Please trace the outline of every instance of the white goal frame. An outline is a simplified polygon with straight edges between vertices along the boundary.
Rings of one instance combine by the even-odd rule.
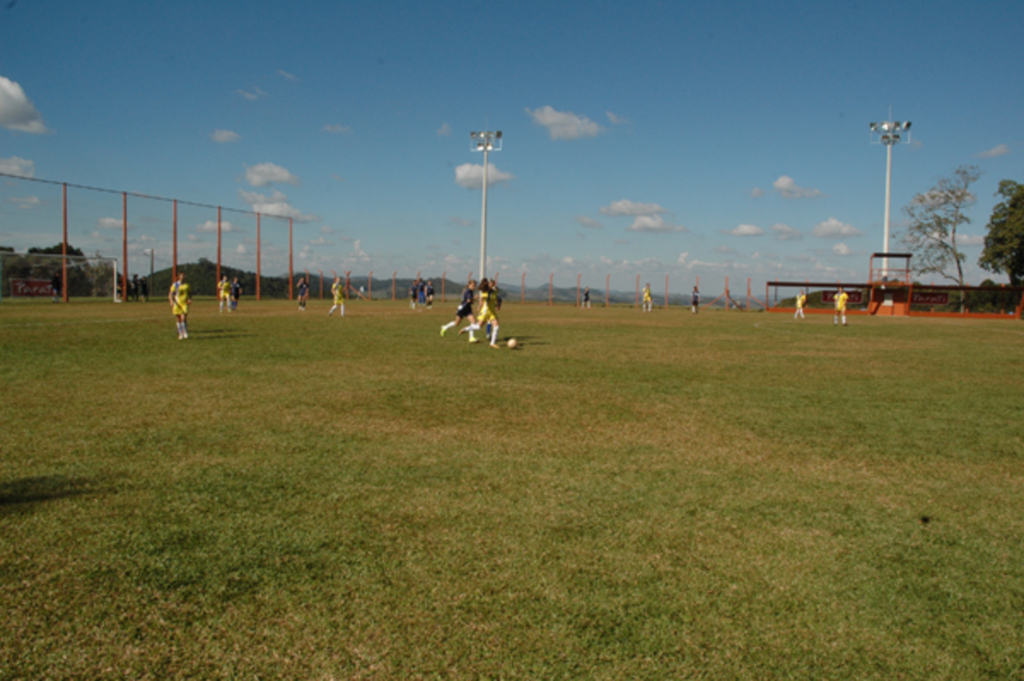
[[[0,251],[0,281],[3,276],[6,260],[11,258],[34,259],[41,259],[53,261],[60,268],[63,276],[63,260],[67,260],[69,271],[77,264],[101,264],[106,263],[110,265],[112,271],[111,302],[122,302],[119,295],[118,269],[118,262],[117,258],[105,257],[100,255],[88,256],[71,255]],[[24,296],[17,296],[9,288],[5,296],[4,286],[0,286],[0,303],[6,296],[13,299],[22,298]],[[68,285],[62,275],[62,286],[66,289]]]

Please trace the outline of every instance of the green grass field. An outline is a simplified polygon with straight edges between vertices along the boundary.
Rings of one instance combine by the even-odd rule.
[[[243,303],[240,313],[219,316],[212,300],[194,305],[188,341],[178,342],[166,303],[4,303],[0,317],[0,679],[127,678],[335,679],[1024,678],[1024,329],[1021,322],[852,318],[849,328],[833,328],[831,317],[667,311],[506,305],[501,335],[518,337],[522,349],[497,351],[437,332],[455,305],[414,313],[404,304],[351,302],[346,319],[327,318],[325,302],[300,315],[289,302]]]

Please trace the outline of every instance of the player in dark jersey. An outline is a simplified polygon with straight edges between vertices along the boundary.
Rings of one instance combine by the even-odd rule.
[[[416,307],[418,291],[418,282],[414,281],[410,288],[410,308],[415,309]]]
[[[432,279],[427,281],[425,292],[426,294],[426,305],[428,309],[432,309],[432,305],[434,296],[434,288],[432,283]]]
[[[454,321],[442,326],[439,334],[443,337],[447,331],[458,326],[463,320],[468,318],[470,324],[475,324],[475,319],[472,312],[472,308],[475,295],[476,282],[471,279],[462,294],[461,301],[457,309]],[[473,338],[471,332],[471,339]]]
[[[304,277],[301,277],[298,286],[298,296],[299,308],[301,311],[305,311],[308,298],[308,285]]]

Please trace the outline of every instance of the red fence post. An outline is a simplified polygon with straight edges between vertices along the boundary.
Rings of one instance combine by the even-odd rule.
[[[729,283],[729,279],[727,275],[725,278],[725,295],[726,311],[730,311],[730,300]]]
[[[221,281],[221,262],[222,240],[221,213],[221,207],[217,206],[217,252],[216,275],[216,280],[218,287]]]
[[[257,213],[257,233],[256,256],[256,300],[261,301],[261,218],[260,213]]]
[[[122,191],[123,201],[123,261],[122,284],[122,301],[127,302],[128,282],[128,253],[127,230],[128,226],[127,217],[127,193]]]
[[[177,234],[178,220],[177,199],[173,199],[173,243],[172,266],[172,281],[177,281],[178,249],[178,241]]]
[[[394,271],[392,279],[392,301],[394,302],[396,299],[396,283],[397,271]]]
[[[69,301],[67,271],[67,243],[68,239],[67,234],[68,222],[67,199],[67,182],[63,183],[63,218],[62,265],[62,300],[66,303]]]
[[[319,280],[320,298],[322,300],[324,296],[323,289],[323,271],[318,269]]]
[[[368,274],[367,300],[372,300],[372,277],[373,271],[371,270]]]

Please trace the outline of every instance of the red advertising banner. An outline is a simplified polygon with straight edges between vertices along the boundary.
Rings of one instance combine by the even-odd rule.
[[[927,292],[913,291],[911,298],[911,303],[917,305],[947,305],[949,300],[948,292]]]
[[[846,291],[849,297],[847,303],[849,304],[861,304],[863,301],[863,291],[859,290]],[[837,291],[822,291],[822,301],[825,303],[834,303]]]
[[[45,280],[23,279],[10,279],[10,295],[13,297],[47,297],[52,295],[52,289],[51,282]]]

